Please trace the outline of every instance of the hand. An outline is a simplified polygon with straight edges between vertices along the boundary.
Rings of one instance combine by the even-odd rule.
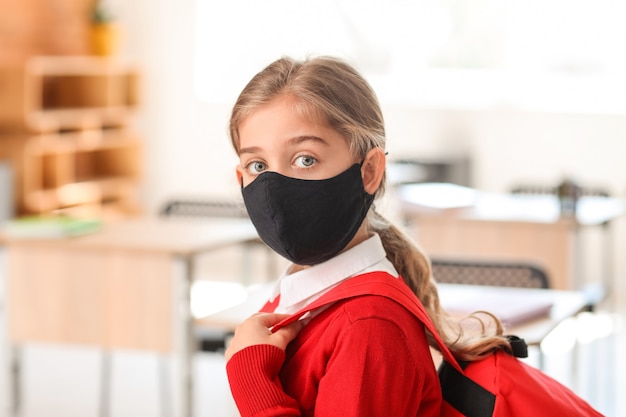
[[[291,315],[285,314],[257,313],[246,320],[236,328],[235,333],[225,353],[227,362],[234,354],[247,347],[255,345],[267,344],[275,346],[285,351],[287,346],[297,335],[304,326],[302,321],[298,320],[272,333],[270,328]]]

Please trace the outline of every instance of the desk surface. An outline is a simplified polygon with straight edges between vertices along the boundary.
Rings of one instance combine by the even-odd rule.
[[[533,195],[484,192],[471,188],[445,183],[421,183],[399,186],[398,195],[404,209],[408,212],[424,214],[439,214],[451,212],[460,217],[482,220],[527,221],[551,223],[560,219],[560,208],[558,198],[552,195]],[[581,197],[578,202],[576,220],[583,225],[595,225],[604,223],[624,214],[626,210],[626,201],[618,198],[596,197]]]
[[[443,306],[450,305],[460,299],[459,294],[470,294],[483,293],[486,299],[496,297],[500,294],[508,295],[514,292],[519,302],[542,300],[552,304],[549,314],[516,325],[506,329],[505,334],[514,334],[525,339],[528,345],[537,345],[560,323],[566,319],[572,317],[581,311],[586,306],[586,299],[583,293],[579,291],[514,288],[450,284],[438,284],[440,298]],[[251,291],[247,301],[237,306],[198,320],[202,324],[232,330],[240,323],[259,309],[267,298],[274,284],[268,284],[257,287]],[[485,309],[489,309],[486,304]]]
[[[480,297],[486,300],[483,308],[489,311],[489,300],[495,300],[499,297],[507,298],[523,305],[528,303],[539,304],[544,302],[552,305],[548,313],[527,321],[520,322],[504,329],[506,334],[514,334],[525,339],[528,345],[537,345],[560,323],[582,311],[587,303],[586,295],[580,291],[543,289],[518,288],[452,284],[438,284],[441,302],[443,306],[452,309],[455,304],[464,302],[461,300],[476,297]],[[472,300],[471,305],[476,306],[476,302]]]
[[[105,224],[101,230],[84,236],[62,239],[21,239],[6,237],[0,237],[0,243],[22,245],[60,245],[74,249],[86,249],[165,252],[170,254],[187,256],[229,245],[257,239],[257,234],[251,222],[247,219],[224,218],[208,219],[182,219],[141,218]]]

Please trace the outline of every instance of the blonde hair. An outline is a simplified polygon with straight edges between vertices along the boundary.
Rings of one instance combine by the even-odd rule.
[[[239,152],[240,142],[238,127],[254,110],[281,95],[292,95],[298,99],[298,110],[311,117],[320,118],[325,121],[346,140],[355,157],[362,159],[373,148],[385,149],[386,140],[383,115],[375,93],[367,81],[348,63],[334,57],[318,57],[300,61],[284,57],[272,63],[252,78],[238,98],[233,108],[229,124],[230,137],[235,150]],[[478,335],[465,332],[463,323],[453,319],[441,308],[436,284],[433,278],[429,259],[407,235],[371,208],[367,217],[368,230],[379,233],[388,258],[407,284],[422,302],[443,340],[457,358],[461,360],[476,360],[499,348],[510,349],[509,343],[502,335],[502,323],[495,317],[486,312],[486,317],[471,315],[480,324]],[[377,198],[383,194],[385,177],[376,193]],[[429,344],[437,349],[434,339],[429,335]]]

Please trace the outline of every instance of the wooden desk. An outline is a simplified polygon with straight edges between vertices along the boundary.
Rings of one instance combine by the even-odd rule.
[[[558,198],[551,195],[521,195],[488,193],[449,184],[427,183],[400,186],[397,191],[404,217],[411,234],[430,257],[472,259],[499,261],[529,261],[543,266],[548,274],[553,289],[569,289],[581,287],[583,279],[575,274],[581,269],[577,263],[582,257],[579,249],[579,227],[584,226],[607,226],[611,220],[626,212],[626,203],[621,199],[598,197],[582,197],[579,202],[576,217],[560,217]],[[610,254],[613,248],[605,247],[606,255],[604,277],[610,283]]]
[[[174,415],[192,416],[192,384],[191,359],[194,349],[190,308],[190,286],[194,271],[194,258],[197,254],[257,239],[257,233],[248,219],[218,219],[210,221],[143,219],[106,225],[102,231],[82,237],[57,240],[21,240],[5,239],[8,266],[7,283],[7,312],[9,339],[13,346],[30,342],[53,342],[96,346],[106,349],[144,349],[167,354],[173,353],[179,359],[181,380],[175,385],[180,391],[180,412]]]

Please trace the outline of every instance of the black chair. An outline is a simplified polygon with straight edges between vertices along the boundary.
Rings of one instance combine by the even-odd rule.
[[[545,289],[549,288],[549,281],[546,272],[538,266],[528,263],[518,263],[490,262],[463,260],[437,259],[431,259],[433,275],[436,281],[440,283],[449,283],[498,286],[528,288],[541,288]]]
[[[521,184],[511,187],[510,192],[514,194],[523,194],[534,195],[538,194],[543,195],[558,195],[558,186],[552,186],[529,184]],[[610,193],[605,189],[597,187],[579,187],[580,196],[610,197]]]

